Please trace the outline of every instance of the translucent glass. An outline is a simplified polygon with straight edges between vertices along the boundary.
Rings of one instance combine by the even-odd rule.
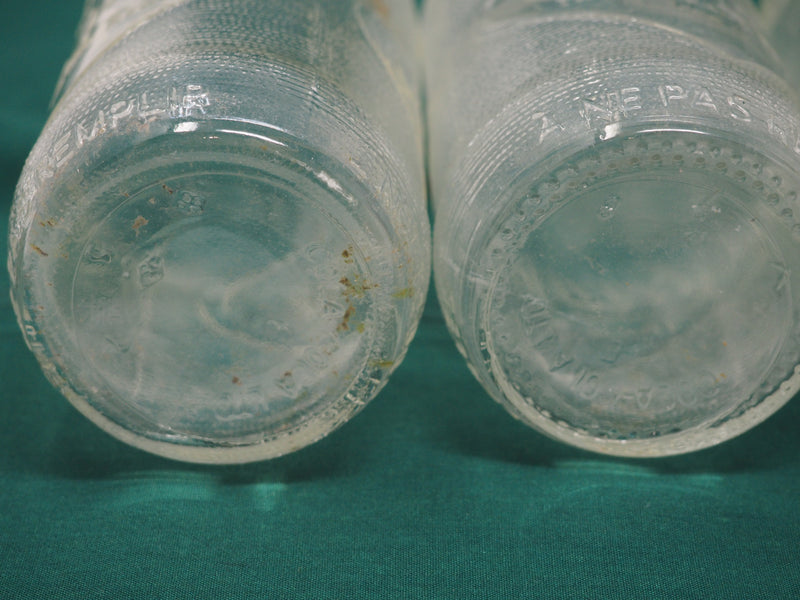
[[[201,462],[242,462],[282,455],[317,440],[347,420],[378,392],[403,357],[418,322],[429,276],[429,245],[412,32],[413,6],[404,0],[290,2],[274,0],[110,0],[88,2],[77,49],[63,73],[58,102],[22,173],[11,218],[9,266],[15,310],[28,342],[49,378],[84,415],[121,440],[166,457]]]
[[[749,1],[541,0],[431,0],[426,14],[431,177],[435,211],[434,272],[439,298],[458,347],[485,388],[516,417],[552,437],[598,452],[636,457],[682,453],[719,443],[761,422],[791,398],[800,386],[800,253],[800,123],[795,95],[783,80],[774,52],[759,33],[754,5]]]
[[[800,3],[795,0],[760,0],[758,4],[761,14],[765,32],[771,44],[782,60],[785,78],[791,83],[795,90],[800,90]]]

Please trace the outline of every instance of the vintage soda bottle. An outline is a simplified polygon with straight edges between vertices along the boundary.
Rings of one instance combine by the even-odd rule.
[[[781,64],[759,27],[755,5],[748,0],[492,0],[441,0],[428,3],[426,17],[431,177],[435,211],[434,272],[438,295],[457,345],[486,389],[516,417],[556,439],[598,452],[631,456],[669,455],[707,447],[737,435],[767,418],[793,396],[800,385],[800,238],[800,124],[796,94],[783,77]]]
[[[413,5],[401,0],[284,1],[276,0],[95,0],[87,3],[76,52],[65,68],[54,110],[22,173],[11,217],[9,265],[13,302],[21,326],[46,375],[83,414],[122,441],[166,457],[208,463],[243,462],[281,455],[316,441],[349,418],[377,393],[404,355],[418,322],[429,275],[429,244],[412,31]]]

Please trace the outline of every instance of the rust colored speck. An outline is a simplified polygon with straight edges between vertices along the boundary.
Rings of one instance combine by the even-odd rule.
[[[342,320],[337,327],[337,331],[340,332],[345,331],[349,329],[349,322],[356,309],[351,303],[346,310],[343,316]]]
[[[376,13],[384,20],[388,18],[390,14],[390,9],[384,0],[371,0],[371,4]]]
[[[138,234],[138,229],[148,224],[149,220],[144,217],[140,215],[138,216],[137,216],[133,223],[132,227]]]
[[[349,247],[342,251],[341,255],[344,260],[345,264],[351,264],[355,261],[353,257],[354,253],[352,246],[347,246]]]

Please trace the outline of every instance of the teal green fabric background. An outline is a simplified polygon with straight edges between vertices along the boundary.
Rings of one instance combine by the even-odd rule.
[[[8,275],[0,270],[0,599],[109,598],[455,598],[800,598],[800,400],[796,399],[762,426],[731,442],[690,456],[640,462],[596,456],[550,441],[512,420],[475,382],[452,345],[433,297],[408,357],[385,390],[358,417],[320,443],[283,459],[241,467],[209,468],[166,461],[122,445],[82,418],[45,380],[19,334],[8,299]],[[0,132],[0,255],[6,252],[6,224],[14,186],[24,160],[46,119],[47,105],[61,66],[72,47],[81,4],[77,1],[31,0],[4,8],[0,29]]]

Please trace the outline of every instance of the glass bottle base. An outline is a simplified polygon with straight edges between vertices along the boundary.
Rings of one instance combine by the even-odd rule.
[[[63,214],[38,214],[25,239],[22,280],[28,282],[23,319],[29,341],[50,377],[83,414],[120,439],[156,454],[188,461],[218,463],[257,460],[284,454],[317,440],[348,419],[380,389],[404,351],[408,335],[396,304],[410,301],[402,268],[406,256],[366,189],[343,179],[348,176],[288,139],[205,125],[151,139],[90,174],[59,178],[60,188],[49,195],[72,207]]]
[[[481,358],[489,370],[495,394],[517,417],[552,436],[597,452],[633,456],[667,455],[695,450],[728,439],[761,421],[787,401],[800,386],[800,314],[793,300],[798,291],[791,275],[800,269],[800,224],[796,206],[798,176],[738,144],[696,133],[659,131],[621,137],[579,154],[543,178],[520,182],[511,193],[515,198],[500,225],[473,252],[486,258],[485,296],[477,301]]]

